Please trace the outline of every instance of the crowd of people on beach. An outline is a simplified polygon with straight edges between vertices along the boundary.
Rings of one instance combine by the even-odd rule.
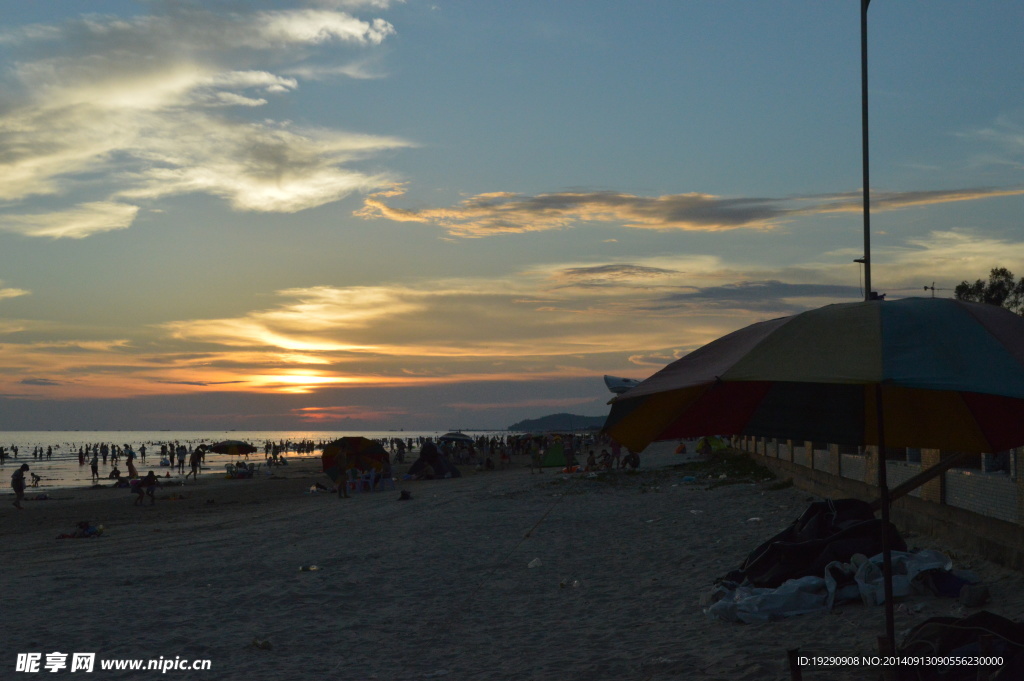
[[[408,455],[434,449],[442,460],[461,466],[474,466],[478,472],[512,467],[514,461],[525,461],[531,473],[552,465],[546,455],[556,447],[561,454],[559,466],[565,472],[590,472],[638,468],[639,455],[596,433],[552,433],[467,436],[461,433],[450,433],[435,439],[427,436],[382,438],[378,440],[387,453],[385,471],[352,471],[352,475],[370,478],[374,487],[396,476],[394,465],[405,464]],[[181,485],[190,478],[197,481],[209,449],[209,445],[175,441],[145,445],[93,443],[66,447],[64,458],[77,456],[79,467],[89,466],[93,486],[100,486],[107,480],[112,486],[126,488],[136,496],[135,505],[143,505],[146,496],[154,505],[156,487],[171,477],[172,471],[183,477],[174,481]],[[263,444],[263,453],[268,466],[286,465],[285,453],[312,454],[325,448],[329,442],[312,440],[268,442]],[[26,487],[39,485],[40,477],[22,462],[12,476],[11,486],[15,493],[14,505],[20,510]],[[426,465],[408,479],[426,479],[451,476],[435,465]],[[31,455],[34,461],[47,461],[62,450],[60,446],[33,447]],[[155,455],[158,450],[160,467],[168,469],[162,477],[152,469],[145,475],[140,474],[139,467],[147,465],[147,455]],[[18,445],[0,448],[0,467],[10,458],[18,459]],[[256,469],[239,461],[236,465]]]
[[[404,452],[416,450],[423,452],[428,443],[436,447],[440,456],[456,465],[474,466],[478,471],[512,467],[514,461],[527,460],[531,473],[535,469],[542,472],[548,464],[547,454],[555,447],[560,449],[563,462],[555,466],[566,472],[593,472],[630,469],[635,471],[640,465],[639,454],[626,449],[610,438],[596,433],[542,433],[526,435],[518,434],[452,438],[441,437],[435,445],[430,438],[382,441],[383,446],[395,453],[395,463],[404,463]],[[425,473],[417,474],[416,479],[430,477],[430,467]]]
[[[142,443],[137,449],[129,444],[89,443],[77,446],[77,452],[72,444],[68,449],[73,462],[75,456],[80,467],[89,466],[91,483],[95,486],[102,486],[102,480],[110,481],[111,486],[125,488],[137,495],[136,504],[141,506],[144,496],[149,496],[151,504],[155,503],[155,489],[160,483],[155,471],[151,470],[144,476],[139,473],[138,466],[147,464],[147,445]],[[202,445],[192,448],[178,442],[160,444],[160,464],[188,477],[197,479],[206,451]],[[22,463],[12,476],[11,486],[15,493],[14,507],[21,509],[26,487],[38,485],[41,477],[32,471],[28,463]],[[53,460],[54,445],[32,447],[32,460],[41,461]],[[0,466],[6,463],[8,458],[18,458],[19,450],[18,445],[12,445],[8,448],[0,447]],[[101,475],[100,466],[110,467],[106,475]],[[189,462],[190,472],[185,474],[185,460]],[[31,485],[26,478],[26,474],[31,475]],[[170,477],[169,470],[163,477]],[[120,468],[123,463],[125,471]]]

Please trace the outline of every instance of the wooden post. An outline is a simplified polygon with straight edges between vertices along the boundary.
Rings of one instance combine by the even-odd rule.
[[[791,678],[791,681],[802,681],[802,673],[798,658],[799,648],[795,648],[787,651]]]

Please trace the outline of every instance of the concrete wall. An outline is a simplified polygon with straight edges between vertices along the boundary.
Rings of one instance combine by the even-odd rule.
[[[1012,452],[983,457],[983,469],[964,470],[953,468],[894,502],[891,508],[891,519],[901,531],[925,533],[1015,569],[1024,570],[1024,464],[1022,453]],[[734,439],[734,446],[748,452],[781,478],[792,478],[795,486],[825,498],[852,497],[872,502],[877,498],[878,448],[865,447],[862,454],[841,453],[834,444],[823,450],[821,443],[776,441],[745,437]],[[886,462],[888,486],[892,488],[941,460],[939,450],[912,450],[904,460],[893,460],[891,450]],[[1000,470],[987,473],[991,461],[1001,461]]]
[[[1018,486],[1006,475],[954,470],[946,474],[946,487],[945,504],[964,509],[980,514],[1013,523],[1018,521],[1019,515],[1017,499],[1018,495]]]

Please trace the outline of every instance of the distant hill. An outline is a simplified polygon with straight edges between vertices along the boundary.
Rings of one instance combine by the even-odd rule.
[[[596,429],[602,427],[606,419],[606,416],[584,416],[565,413],[558,413],[534,419],[526,419],[508,426],[508,430],[524,432],[541,431],[573,430]]]

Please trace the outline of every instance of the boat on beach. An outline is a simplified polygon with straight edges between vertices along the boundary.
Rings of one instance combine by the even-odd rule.
[[[639,385],[640,381],[635,379],[626,378],[604,375],[604,381],[607,387],[612,393],[619,394],[624,393],[636,386]]]

